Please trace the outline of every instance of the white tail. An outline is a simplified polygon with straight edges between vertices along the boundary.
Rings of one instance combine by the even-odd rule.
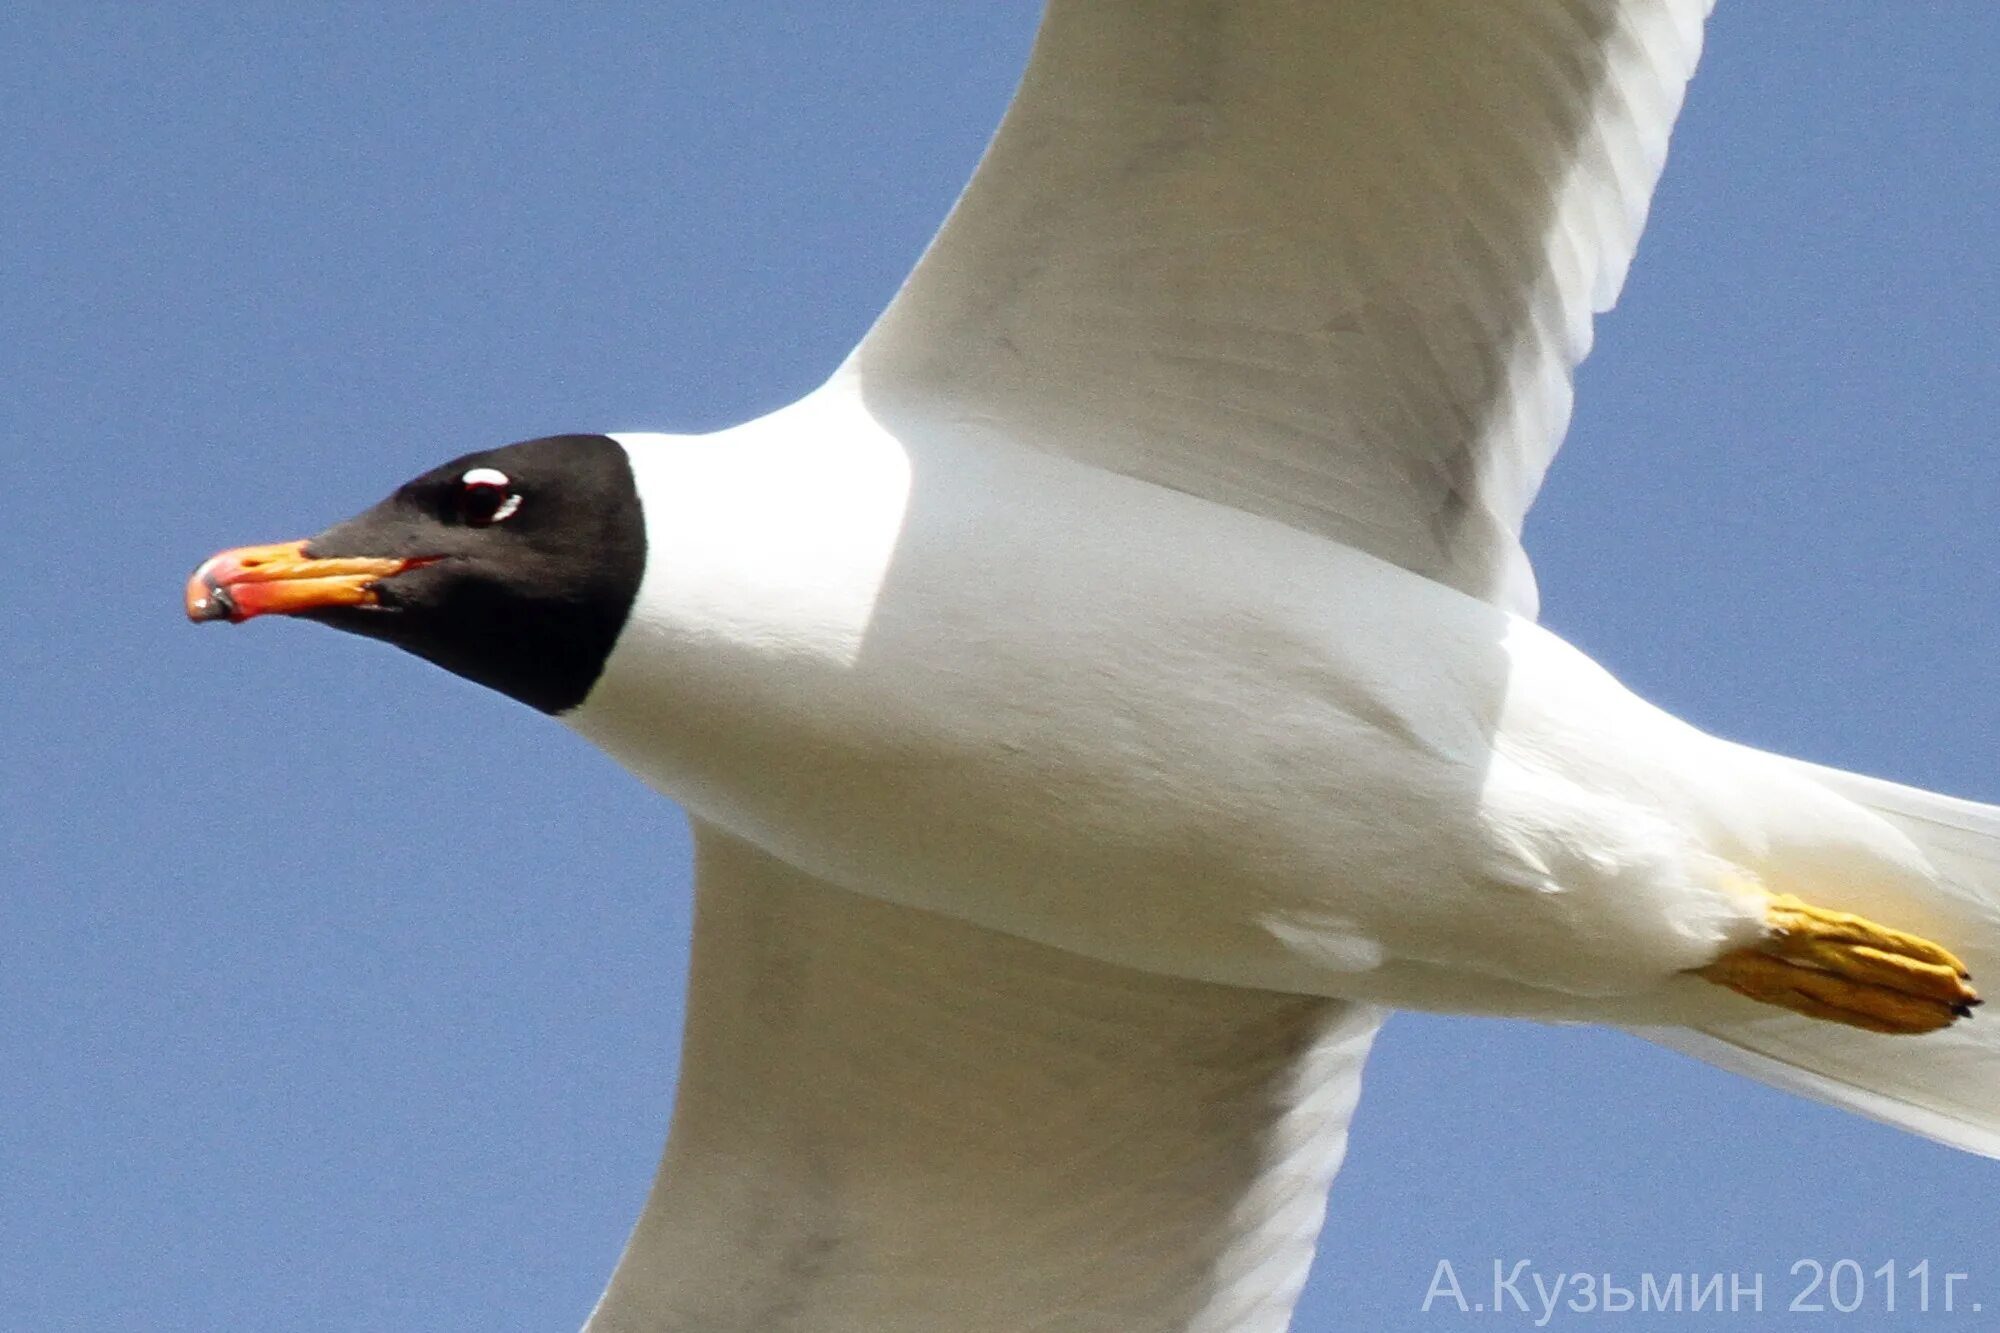
[[[1877,1035],[1711,994],[1710,986],[1689,994],[1688,1027],[1635,1028],[1640,1035],[1737,1073],[1868,1116],[1972,1152],[2000,1158],[2000,809],[1796,760],[1785,760],[1800,773],[1882,817],[1913,842],[1938,874],[1932,894],[1920,903],[1884,904],[1879,920],[1922,931],[1954,951],[1997,1000],[1993,1007],[1944,1031],[1920,1037]]]

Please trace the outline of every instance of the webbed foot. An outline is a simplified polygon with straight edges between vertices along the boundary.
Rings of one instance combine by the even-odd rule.
[[[1766,911],[1767,937],[1757,945],[1733,951],[1694,974],[1754,999],[1818,1018],[1882,1033],[1919,1034],[1938,1030],[1968,1016],[1981,1001],[1962,962],[1942,946],[1847,913],[1815,907],[1789,895],[1773,896]]]

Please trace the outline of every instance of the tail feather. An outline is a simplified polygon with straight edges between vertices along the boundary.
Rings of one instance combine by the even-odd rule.
[[[1801,774],[1878,815],[1912,841],[1938,876],[1931,898],[1911,905],[1930,937],[1956,952],[1996,1002],[1990,1008],[1943,1031],[1920,1037],[1885,1036],[1829,1024],[1743,1001],[1692,982],[1688,990],[1684,1026],[1634,1029],[1640,1036],[1774,1086],[1851,1110],[1968,1151],[2000,1159],[2000,809],[1821,766],[1787,760]]]

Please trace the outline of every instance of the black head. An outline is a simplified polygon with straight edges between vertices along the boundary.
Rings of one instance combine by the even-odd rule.
[[[546,437],[463,456],[411,480],[380,503],[302,543],[228,551],[204,564],[189,583],[189,614],[197,619],[245,619],[275,610],[388,642],[552,715],[577,706],[593,687],[626,620],[644,572],[646,541],[640,500],[624,447],[602,435]]]

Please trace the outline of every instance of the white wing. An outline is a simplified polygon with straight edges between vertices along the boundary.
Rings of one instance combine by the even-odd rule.
[[[948,920],[856,897],[811,879],[711,828],[697,828],[697,919],[683,1063],[671,1136],[652,1194],[587,1333],[698,1329],[706,1333],[763,1333],[808,1327],[821,1333],[1102,1333],[1280,1333],[1306,1276],[1328,1186],[1342,1153],[1378,1011],[1325,1000],[1222,988],[1125,971]]]
[[[1534,585],[1518,545],[1519,525],[1568,424],[1572,369],[1589,349],[1592,312],[1612,304],[1632,255],[1712,0],[1052,0],[1021,88],[981,167],[920,266],[845,368],[892,426],[974,418],[1026,443],[1283,520],[1532,615]]]

